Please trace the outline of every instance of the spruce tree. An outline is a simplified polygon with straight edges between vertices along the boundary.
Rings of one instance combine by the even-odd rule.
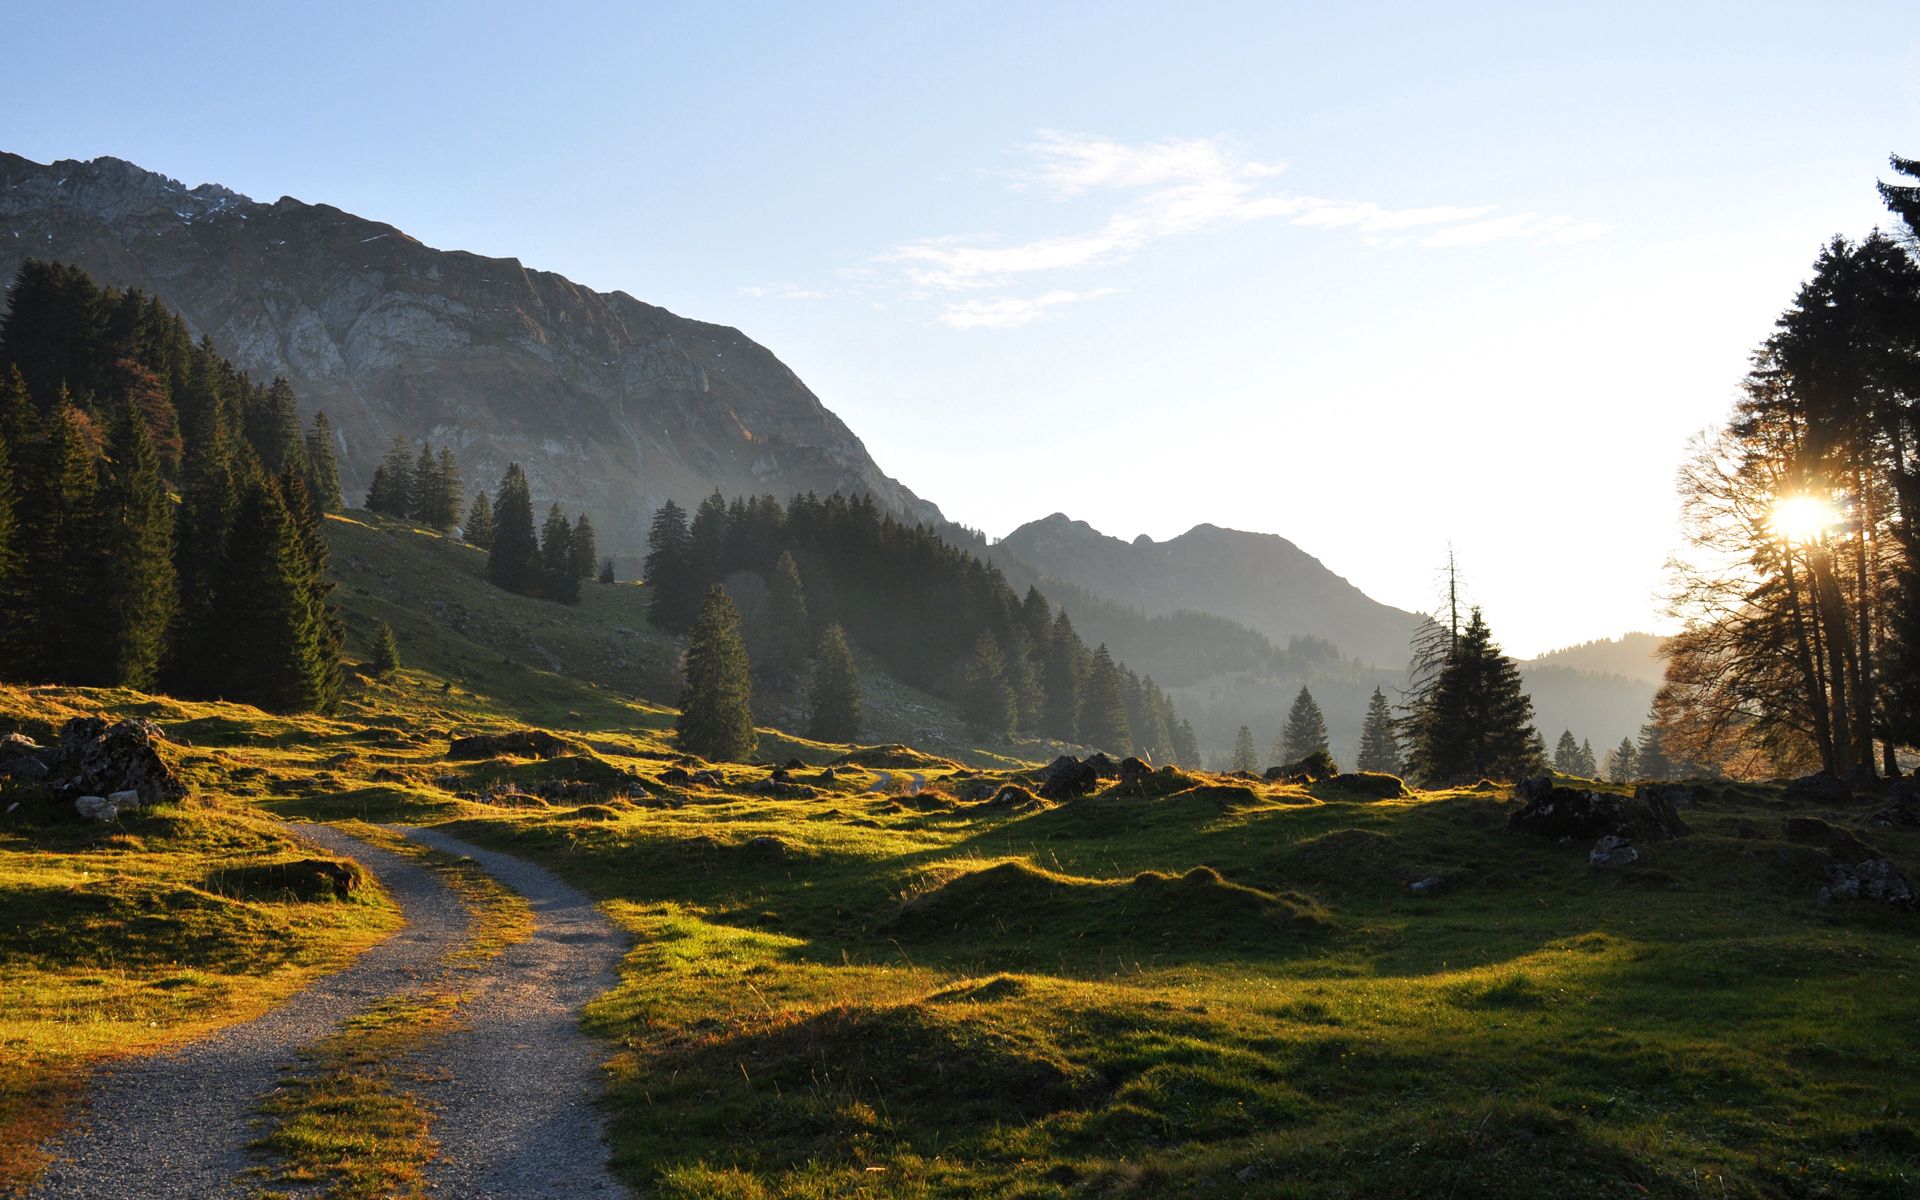
[[[464,485],[456,457],[449,447],[441,447],[436,456],[433,484],[426,524],[443,533],[451,533],[461,522]]]
[[[731,523],[728,505],[718,489],[697,506],[689,528],[689,550],[692,573],[691,586],[695,591],[719,580],[727,573],[728,539]]]
[[[344,683],[345,622],[337,608],[329,602],[334,586],[329,569],[330,551],[325,539],[320,514],[313,506],[298,469],[290,467],[277,481],[299,544],[309,618],[315,649],[312,671],[316,696],[313,708],[326,713],[334,708]]]
[[[439,461],[430,444],[423,442],[412,466],[405,516],[416,524],[432,528],[439,498],[441,494]]]
[[[1637,749],[1630,737],[1624,737],[1619,745],[1609,753],[1607,763],[1607,778],[1613,783],[1628,783],[1638,777],[1639,769]]]
[[[1307,687],[1303,686],[1291,706],[1284,731],[1285,764],[1297,763],[1315,752],[1327,752],[1329,739],[1323,714]]]
[[[541,592],[546,598],[569,604],[578,603],[581,583],[573,548],[573,529],[557,502],[550,509],[543,526],[540,549]]]
[[[1576,760],[1576,774],[1586,778],[1596,778],[1600,775],[1599,765],[1590,741],[1583,739]]]
[[[1259,762],[1253,736],[1249,727],[1244,724],[1238,728],[1229,770],[1252,774],[1259,772]]]
[[[1532,703],[1524,691],[1518,668],[1496,645],[1479,609],[1475,607],[1435,680],[1413,749],[1413,768],[1418,777],[1429,784],[1446,784],[1484,778],[1517,778],[1533,765]]]
[[[991,630],[982,630],[963,669],[961,703],[963,717],[974,736],[999,740],[1009,737],[1017,716],[1017,704],[1013,691],[1004,678],[1005,661],[997,641]]]
[[[231,533],[215,606],[224,631],[212,694],[277,712],[307,711],[323,707],[327,700],[327,680],[333,665],[325,662],[324,631],[316,621],[312,603],[310,569],[295,522],[276,482],[255,476],[243,489]]]
[[[768,612],[769,634],[764,672],[766,677],[784,684],[798,679],[804,667],[811,636],[811,622],[806,597],[797,564],[791,553],[783,551],[776,563],[768,582]]]
[[[173,553],[173,505],[159,471],[146,420],[130,402],[124,405],[114,421],[99,495],[97,540],[100,568],[91,597],[99,620],[98,639],[88,657],[96,665],[81,682],[148,690],[154,688],[178,598]]]
[[[1042,707],[1040,732],[1059,741],[1073,742],[1079,740],[1084,681],[1087,671],[1087,653],[1066,611],[1062,608],[1053,619],[1047,642],[1042,672]]]
[[[541,575],[540,547],[535,534],[530,493],[525,475],[517,464],[509,464],[497,491],[493,507],[494,531],[488,559],[488,579],[498,587],[524,595],[536,596],[540,593]]]
[[[616,571],[614,558],[609,556],[602,559],[598,574],[598,582],[604,585],[616,583]]]
[[[12,615],[0,623],[0,679],[13,678],[16,667],[24,661],[24,651],[18,643],[23,633],[23,610],[18,592],[20,557],[15,516],[16,497],[11,455],[6,437],[0,435],[0,611]]]
[[[1181,719],[1174,728],[1175,763],[1188,768],[1199,769],[1202,765],[1202,758],[1196,733],[1189,720]]]
[[[191,696],[215,695],[219,665],[224,656],[222,622],[217,600],[230,532],[240,504],[233,439],[214,425],[203,440],[190,441],[185,467],[186,480],[176,525],[175,560],[181,605],[163,675],[168,690]]]
[[[1579,773],[1577,769],[1581,761],[1580,748],[1570,730],[1564,730],[1557,742],[1553,755],[1552,764],[1555,771],[1565,775],[1574,775]]]
[[[29,470],[23,470],[22,503],[18,511],[23,564],[19,608],[9,617],[18,622],[23,661],[9,670],[19,678],[41,682],[72,682],[78,673],[92,679],[99,646],[98,612],[91,600],[92,587],[106,564],[99,536],[99,435],[83,411],[63,399],[47,421],[47,435],[28,460]]]
[[[679,748],[711,761],[743,761],[758,744],[751,709],[750,663],[739,633],[739,614],[721,586],[711,585],[692,628],[685,658],[685,679],[677,724]]]
[[[414,485],[412,456],[406,439],[396,435],[380,465],[376,469],[365,502],[366,508],[375,513],[404,519],[410,516]]]
[[[572,568],[578,580],[591,580],[596,578],[600,564],[595,532],[586,512],[581,512],[576,519],[571,534]]]
[[[1652,780],[1665,780],[1675,776],[1677,768],[1665,751],[1663,732],[1656,713],[1649,712],[1647,720],[1640,728],[1637,750],[1638,765],[1641,777]]]
[[[648,589],[648,619],[656,627],[672,632],[683,632],[690,628],[696,613],[697,594],[693,571],[690,533],[685,511],[669,499],[653,516],[649,532],[649,551],[643,566],[644,583]]]
[[[1103,642],[1094,653],[1086,675],[1080,719],[1080,741],[1116,756],[1131,753],[1133,738],[1128,722],[1124,698],[1124,682],[1108,648]]]
[[[283,378],[275,378],[265,391],[256,395],[246,408],[245,435],[265,469],[273,475],[293,466],[305,477],[305,444],[299,422],[295,396],[289,383]]]
[[[463,540],[474,546],[484,549],[491,548],[494,536],[494,511],[492,503],[484,491],[477,491],[468,512],[462,531]]]
[[[305,478],[315,506],[322,513],[337,512],[345,508],[331,422],[324,411],[316,411],[312,424],[305,436]]]
[[[391,625],[385,621],[380,621],[375,630],[373,657],[371,665],[375,673],[384,676],[392,676],[401,666],[397,639]]]
[[[816,648],[812,681],[808,699],[808,736],[819,741],[842,743],[857,741],[861,731],[861,703],[855,662],[841,625],[827,626]]]
[[[1389,704],[1381,688],[1376,687],[1370,699],[1365,718],[1356,766],[1359,771],[1397,775],[1403,771],[1394,729],[1394,723]]]

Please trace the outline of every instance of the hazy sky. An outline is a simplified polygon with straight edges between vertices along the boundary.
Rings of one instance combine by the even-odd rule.
[[[1920,11],[1909,3],[1398,6],[1175,3],[724,4],[7,5],[8,67],[0,76],[0,147],[40,160],[115,154],[193,184],[214,180],[266,201],[288,194],[392,222],[430,244],[505,256],[743,330],[782,356],[862,437],[882,466],[961,521],[996,535],[1058,509],[1120,536],[1170,537],[1201,521],[1285,535],[1384,602],[1426,608],[1449,540],[1497,634],[1517,653],[1655,625],[1662,563],[1674,543],[1672,472],[1687,435],[1723,416],[1747,359],[1827,236],[1885,221],[1871,187],[1890,150],[1920,156]]]

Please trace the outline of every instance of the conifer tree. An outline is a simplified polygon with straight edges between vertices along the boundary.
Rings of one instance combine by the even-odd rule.
[[[456,457],[450,448],[444,446],[436,453],[434,481],[426,522],[430,527],[449,534],[459,525],[462,514],[463,481]]]
[[[442,491],[439,461],[430,444],[423,442],[412,466],[406,513],[407,518],[420,525],[433,529],[438,501]]]
[[[1639,768],[1637,749],[1630,737],[1623,737],[1621,743],[1609,753],[1607,764],[1607,778],[1613,783],[1625,783],[1633,781],[1637,777]]]
[[[1127,720],[1122,677],[1106,645],[1102,643],[1094,653],[1086,675],[1080,719],[1080,741],[1111,754],[1124,755],[1131,752],[1133,736]]]
[[[376,626],[372,667],[375,673],[384,676],[392,676],[401,666],[397,639],[391,626],[387,621],[382,621]]]
[[[518,464],[510,464],[500,484],[493,507],[494,529],[488,560],[488,579],[498,587],[524,595],[538,596],[541,582],[541,562],[540,547],[535,534],[530,494],[526,478]]]
[[[77,666],[86,675],[99,645],[90,591],[104,562],[99,536],[99,437],[90,419],[64,398],[47,421],[47,435],[28,461],[31,470],[22,471],[24,503],[19,510],[24,564],[17,612],[10,615],[18,621],[23,660],[9,671],[19,678],[43,682],[72,681]]]
[[[573,529],[557,502],[551,506],[543,527],[540,548],[541,592],[546,598],[569,604],[577,603],[580,597],[581,577],[578,573],[573,543]]]
[[[1182,766],[1196,769],[1202,766],[1202,758],[1196,733],[1189,720],[1180,719],[1174,729],[1175,763]]]
[[[721,585],[711,585],[691,631],[685,659],[685,679],[677,725],[679,748],[712,761],[742,761],[758,745],[751,709],[750,663],[739,633],[739,615]]]
[[[1390,706],[1381,688],[1376,687],[1370,699],[1365,718],[1356,766],[1358,771],[1397,775],[1403,771],[1399,753]]]
[[[602,559],[598,574],[598,582],[604,585],[616,583],[616,572],[614,559],[609,556]]]
[[[216,425],[210,427],[204,438],[189,441],[182,501],[176,523],[175,562],[179,583],[180,605],[175,631],[163,673],[168,690],[191,696],[215,696],[219,666],[224,657],[222,621],[216,602],[225,565],[229,535],[240,504],[234,439]]]
[[[840,625],[827,626],[816,648],[808,708],[808,736],[819,741],[846,743],[858,740],[861,730],[861,705],[855,661]]]
[[[654,514],[649,531],[649,551],[643,566],[644,581],[648,589],[648,620],[657,627],[672,632],[681,632],[690,628],[694,618],[698,594],[694,578],[690,535],[685,511],[670,499]]]
[[[97,541],[99,556],[93,603],[97,616],[96,640],[88,656],[93,668],[75,676],[75,681],[150,690],[155,684],[177,600],[177,582],[173,559],[173,507],[155,457],[148,426],[141,413],[129,401],[114,420],[99,496]]]
[[[1252,774],[1259,772],[1259,763],[1252,733],[1248,726],[1242,724],[1237,731],[1234,749],[1230,763],[1230,770]]]
[[[768,612],[769,634],[764,670],[766,677],[784,684],[798,679],[804,669],[808,646],[811,639],[811,623],[805,594],[797,564],[791,553],[784,550],[776,562],[768,582]]]
[[[1597,778],[1599,774],[1599,766],[1593,749],[1589,740],[1583,738],[1576,761],[1576,774],[1586,778]]]
[[[396,435],[390,444],[387,454],[376,469],[364,505],[375,513],[404,519],[410,516],[414,485],[412,456],[405,438]]]
[[[1414,772],[1425,782],[1439,784],[1483,778],[1517,778],[1533,764],[1532,703],[1523,689],[1518,669],[1495,643],[1477,606],[1445,659],[1428,698],[1411,756]]]
[[[1581,762],[1580,748],[1570,730],[1564,730],[1557,742],[1552,761],[1554,770],[1562,774],[1569,775],[1579,774],[1578,768]]]
[[[494,511],[492,502],[484,491],[477,491],[468,510],[462,532],[463,540],[474,546],[484,549],[490,548],[494,538]]]
[[[1312,753],[1328,751],[1328,735],[1323,714],[1307,687],[1303,686],[1291,706],[1284,731],[1284,764],[1298,763]]]
[[[305,479],[315,506],[322,513],[340,511],[344,506],[331,422],[324,411],[316,411],[312,424],[305,436]]]
[[[18,645],[25,623],[17,618],[24,615],[17,590],[20,559],[15,512],[16,497],[11,455],[6,437],[0,435],[0,612],[14,614],[0,623],[0,678],[12,677],[15,666],[23,661],[24,650]]]
[[[719,580],[726,574],[729,529],[731,525],[728,505],[718,489],[697,506],[689,528],[689,551],[692,574],[691,585],[697,597],[699,589]]]
[[[285,378],[275,378],[267,389],[256,396],[246,409],[245,434],[263,466],[271,474],[278,474],[290,466],[297,467],[305,475],[305,444],[300,426],[294,392]]]
[[[1663,732],[1655,713],[1649,712],[1647,721],[1640,728],[1637,749],[1638,764],[1641,777],[1652,780],[1663,780],[1671,778],[1677,773],[1675,765],[1665,751]]]
[[[595,531],[584,510],[576,519],[571,534],[572,568],[578,580],[590,580],[596,578],[600,564]]]
[[[255,477],[243,489],[231,532],[215,605],[223,631],[214,695],[278,712],[309,711],[326,705],[328,678],[335,665],[325,662],[324,632],[313,612],[311,568],[281,489],[271,480]]]
[[[1042,672],[1042,707],[1040,731],[1055,740],[1071,742],[1079,740],[1083,685],[1087,671],[1086,650],[1066,611],[1062,608],[1053,619],[1047,642]]]
[[[277,481],[300,547],[310,627],[315,645],[312,673],[316,695],[314,709],[324,712],[332,710],[340,694],[344,680],[345,621],[329,598],[335,586],[329,572],[330,551],[324,536],[319,512],[314,508],[297,468],[291,467]]]
[[[1004,678],[1005,661],[997,641],[991,630],[982,630],[963,669],[962,692],[962,714],[975,737],[1003,739],[1009,736],[1017,716],[1017,704],[1013,691]]]

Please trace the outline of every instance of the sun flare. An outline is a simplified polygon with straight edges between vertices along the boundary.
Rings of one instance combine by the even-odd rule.
[[[1825,498],[1807,493],[1780,497],[1775,501],[1769,522],[1777,534],[1792,543],[1806,543],[1814,540],[1841,523],[1841,516],[1833,504]]]

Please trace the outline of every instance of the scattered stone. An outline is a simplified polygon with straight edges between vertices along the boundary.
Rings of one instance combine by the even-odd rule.
[[[130,789],[110,793],[106,799],[120,812],[137,810],[142,806],[139,792]]]
[[[564,739],[544,730],[525,729],[491,734],[480,734],[452,739],[448,756],[456,760],[476,760],[503,756],[539,758],[544,759],[571,753],[575,748]]]
[[[1896,803],[1873,813],[1868,819],[1871,824],[1883,828],[1908,828],[1920,826],[1920,804],[1911,800],[1903,799]]]
[[[1442,876],[1433,875],[1409,883],[1409,889],[1412,894],[1418,896],[1426,896],[1435,894],[1445,885]]]
[[[785,769],[790,770],[797,770],[804,769],[807,763],[797,758],[790,758],[785,764]]]
[[[1046,808],[1046,803],[1032,792],[1018,785],[1010,784],[1001,788],[981,805],[1016,812],[1028,812]]]
[[[1333,778],[1339,774],[1339,769],[1329,753],[1324,750],[1317,750],[1292,763],[1284,764],[1267,769],[1263,777],[1266,781],[1309,783]]]
[[[1916,907],[1916,896],[1912,885],[1888,858],[1874,858],[1853,865],[1839,864],[1828,868],[1828,885],[1819,891],[1818,900],[1823,906],[1836,900],[1866,900],[1909,909]]]
[[[678,787],[689,786],[693,780],[693,774],[681,766],[671,766],[660,772],[658,779],[661,784]]]
[[[289,898],[305,902],[349,898],[361,888],[364,881],[361,871],[353,863],[330,859],[309,858],[291,861],[222,869],[209,880],[209,889],[218,893],[270,899]]]
[[[47,763],[49,784],[60,794],[102,797],[126,790],[136,792],[142,807],[178,800],[185,796],[186,788],[155,747],[166,739],[156,724],[144,719],[125,720],[110,724],[98,717],[73,718],[62,729],[59,740]]]
[[[1632,865],[1640,859],[1639,851],[1626,839],[1612,834],[1599,839],[1590,852],[1589,857],[1590,865],[1601,868],[1619,868]]]
[[[718,788],[724,785],[724,780],[718,772],[709,769],[693,772],[690,780],[694,783],[713,788]]]
[[[1084,761],[1085,765],[1094,771],[1096,777],[1101,779],[1114,778],[1117,774],[1118,768],[1111,758],[1104,753],[1097,751],[1087,756]]]
[[[1818,805],[1839,805],[1849,803],[1853,797],[1852,790],[1845,781],[1828,772],[1818,772],[1793,780],[1786,785],[1784,792],[1786,800],[1796,803]]]
[[[1369,772],[1340,773],[1321,782],[1313,789],[1315,795],[1324,798],[1363,800],[1372,801],[1403,798],[1412,795],[1402,779],[1392,774]]]
[[[1610,835],[1636,842],[1659,842],[1690,832],[1670,802],[1657,796],[1628,796],[1556,786],[1549,775],[1521,782],[1515,790],[1526,805],[1509,816],[1509,829],[1565,841],[1595,839]]]
[[[1120,764],[1118,770],[1118,781],[1121,786],[1137,785],[1152,774],[1153,770],[1152,766],[1136,756],[1127,756]]]
[[[1104,755],[1091,756],[1084,761],[1063,754],[1045,769],[1038,790],[1039,796],[1051,800],[1066,800],[1085,795],[1096,789],[1101,775],[1092,760],[1096,757],[1106,760]]]
[[[77,813],[84,819],[110,823],[118,818],[118,807],[105,797],[88,795],[77,797],[74,803]]]
[[[832,766],[823,767],[816,777],[816,781],[824,783],[837,782],[840,776],[838,770]]]
[[[0,776],[7,776],[32,782],[45,779],[50,773],[50,769],[42,759],[36,755],[23,753],[11,758],[0,760]]]

